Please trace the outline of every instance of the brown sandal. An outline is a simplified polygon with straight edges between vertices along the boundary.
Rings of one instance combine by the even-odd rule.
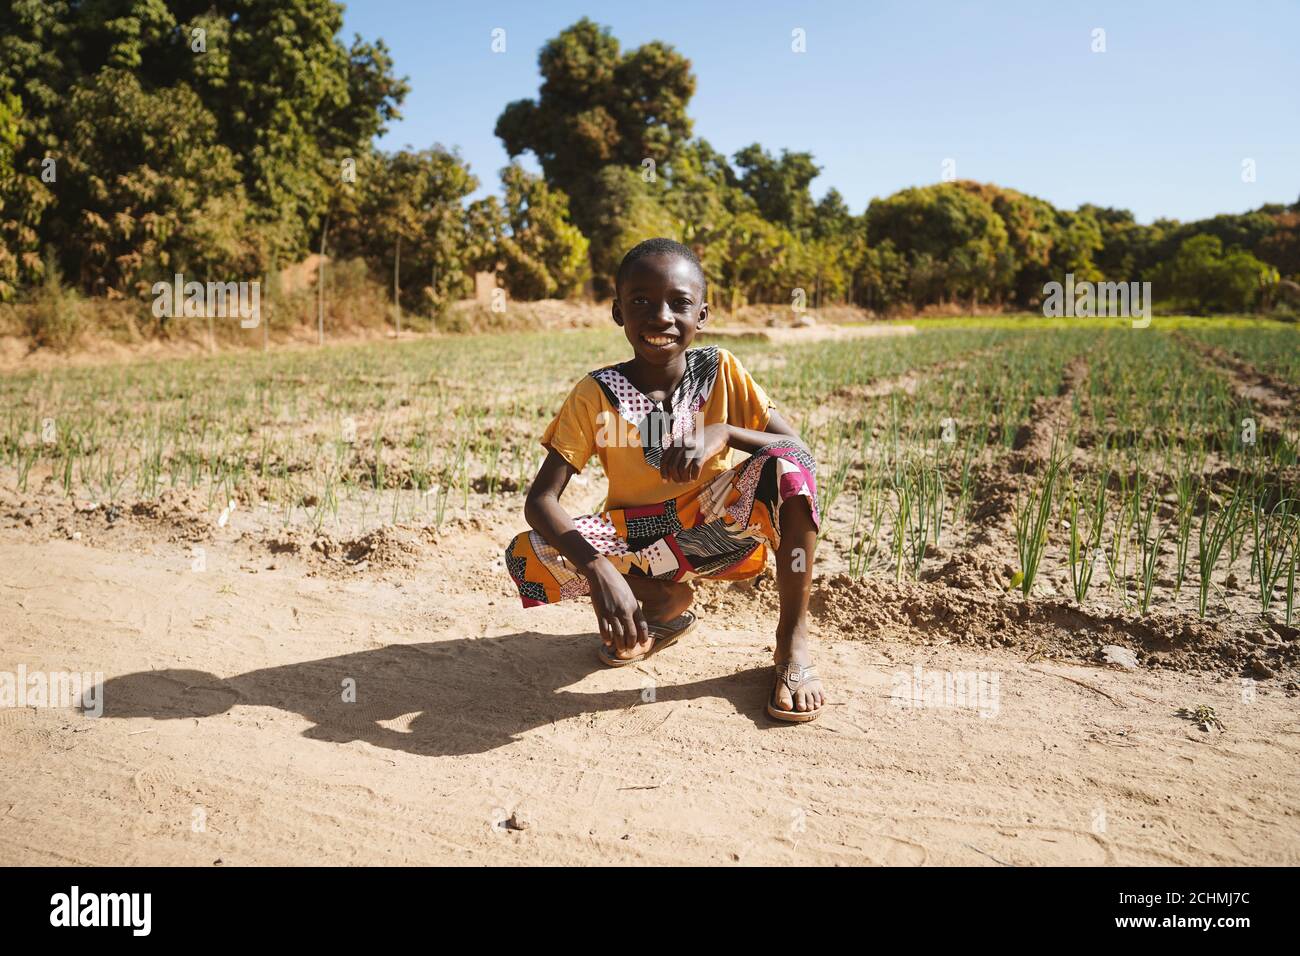
[[[789,662],[776,666],[776,677],[771,695],[766,708],[768,715],[778,720],[800,723],[815,720],[823,708],[819,707],[809,711],[785,710],[777,706],[777,689],[783,682],[790,695],[793,704],[797,690],[803,685],[820,679],[813,666]]]
[[[599,646],[598,655],[602,663],[610,667],[622,667],[642,662],[664,649],[671,646],[692,630],[698,622],[696,615],[688,610],[671,620],[662,624],[648,624],[648,631],[655,641],[648,651],[633,658],[621,659],[613,656],[612,649],[603,643]]]

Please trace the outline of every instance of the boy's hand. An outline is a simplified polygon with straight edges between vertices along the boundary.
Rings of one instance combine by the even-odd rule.
[[[693,481],[699,478],[705,463],[728,447],[730,438],[730,426],[724,423],[703,426],[693,434],[686,434],[680,443],[675,443],[664,449],[661,459],[661,478],[681,483]]]
[[[648,625],[638,602],[626,580],[608,561],[601,559],[588,576],[592,599],[602,640],[605,644],[625,653],[650,640]]]

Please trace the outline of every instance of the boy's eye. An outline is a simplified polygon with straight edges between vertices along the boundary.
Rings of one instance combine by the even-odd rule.
[[[675,310],[682,311],[689,309],[692,305],[691,300],[684,298],[677,298],[673,303]]]
[[[648,300],[645,296],[635,296],[632,300],[632,304],[637,305],[642,305],[647,304]]]

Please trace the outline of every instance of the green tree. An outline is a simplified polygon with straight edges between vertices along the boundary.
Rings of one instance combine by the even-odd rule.
[[[751,301],[779,298],[789,301],[789,288],[781,289],[771,279],[785,268],[785,256],[792,239],[789,233],[753,212],[744,212],[727,219],[717,238],[721,251],[720,286],[726,293],[726,306],[732,312]]]
[[[694,139],[677,147],[668,168],[668,180],[660,201],[678,222],[677,239],[690,246],[700,259],[709,285],[710,302],[717,309],[732,302],[733,296],[728,277],[737,273],[730,268],[731,232],[735,217],[742,214],[757,215],[757,204],[739,188],[737,177],[726,157],[703,139]],[[735,290],[736,297],[742,294],[740,290]]]
[[[342,5],[334,0],[211,0],[199,3],[152,0],[15,0],[0,7],[0,74],[23,105],[19,145],[14,164],[19,179],[38,177],[44,160],[51,156],[65,174],[75,169],[128,172],[134,183],[71,183],[62,177],[48,198],[36,187],[7,191],[0,231],[8,243],[25,228],[61,249],[67,274],[77,276],[86,288],[118,288],[135,264],[115,247],[131,241],[129,225],[114,218],[168,213],[165,202],[178,201],[166,241],[139,254],[140,265],[188,246],[191,260],[230,261],[230,218],[250,224],[237,243],[264,259],[301,254],[318,233],[336,189],[328,177],[343,157],[365,155],[407,91],[382,44],[355,39],[349,47],[335,38],[342,26]],[[227,168],[231,163],[244,196],[233,213],[222,211],[220,222],[194,215],[177,161],[183,166],[194,156],[211,156],[216,164],[210,185],[221,203],[231,204]],[[144,199],[143,186],[155,175],[164,184],[157,199]],[[88,196],[98,203],[89,210],[103,222],[83,223],[81,200]],[[190,141],[180,147],[153,138],[164,133]],[[196,250],[210,241],[218,246],[201,257]],[[185,111],[172,120],[159,114],[166,109]],[[77,111],[89,106],[102,110],[92,117]],[[126,106],[143,108],[146,115],[135,117]],[[114,89],[129,99],[113,105]],[[143,144],[143,153],[123,153]]]
[[[1220,214],[1207,219],[1181,224],[1175,224],[1168,230],[1156,252],[1159,259],[1165,260],[1171,258],[1187,239],[1195,236],[1208,235],[1218,238],[1224,249],[1241,249],[1254,254],[1260,245],[1276,228],[1275,216],[1262,210],[1238,214]]]
[[[739,187],[754,200],[761,215],[770,222],[782,226],[795,233],[801,233],[813,226],[814,206],[809,187],[821,168],[815,164],[811,153],[783,150],[778,160],[755,143],[738,151],[733,158],[739,170]]]
[[[952,182],[904,190],[885,199],[872,201],[866,213],[867,242],[874,247],[890,241],[894,250],[905,256],[912,274],[909,284],[914,303],[919,305],[962,298],[975,302],[1001,300],[1011,288],[1015,265],[1004,224],[988,201]]]
[[[1153,292],[1160,299],[1169,301],[1177,308],[1200,313],[1219,312],[1245,312],[1266,299],[1269,288],[1277,282],[1277,271],[1241,249],[1224,250],[1222,241],[1215,235],[1201,234],[1184,240],[1173,258],[1160,266],[1153,276]]]
[[[907,257],[898,251],[891,240],[885,240],[877,246],[867,247],[864,238],[859,238],[860,254],[856,261],[856,269],[853,279],[854,296],[853,301],[869,309],[881,311],[888,311],[909,303],[908,292],[910,273]]]
[[[1092,258],[1103,246],[1101,227],[1089,212],[1058,210],[1056,214],[1057,222],[1056,240],[1052,248],[1049,269],[1056,281],[1063,281],[1065,274],[1073,274],[1076,281],[1099,281],[1104,277]]]
[[[14,293],[20,270],[20,251],[24,244],[18,233],[18,224],[14,223],[10,229],[3,228],[10,223],[4,215],[6,200],[11,204],[18,180],[15,162],[21,139],[21,102],[15,94],[8,92],[4,84],[0,82],[0,302],[9,299]],[[35,238],[33,234],[26,236],[29,246]]]
[[[1100,228],[1102,243],[1094,258],[1097,267],[1105,278],[1112,281],[1134,281],[1143,276],[1158,260],[1158,251],[1163,241],[1166,226],[1163,222],[1148,226],[1137,223],[1132,213],[1127,210],[1085,204],[1079,207],[1079,212],[1092,215]]]
[[[1280,211],[1274,215],[1275,229],[1260,242],[1255,254],[1262,260],[1275,267],[1281,275],[1294,280],[1300,279],[1300,211]]]
[[[689,61],[666,44],[656,41],[624,53],[608,29],[584,18],[545,44],[538,58],[542,82],[538,97],[508,103],[494,127],[511,158],[530,150],[537,156],[548,182],[574,199],[572,212],[574,220],[588,235],[600,213],[596,202],[587,200],[599,170],[609,164],[640,169],[648,159],[657,167],[670,162],[676,146],[689,138],[692,126],[685,109],[696,88]]]
[[[502,169],[501,178],[505,193],[504,228],[497,241],[506,286],[513,298],[534,299],[571,296],[577,293],[590,276],[588,240],[569,220],[567,197],[561,191],[551,188],[542,178],[528,173],[515,163]]]
[[[463,201],[479,184],[457,152],[437,145],[427,150],[376,154],[356,166],[356,190],[341,188],[332,245],[339,255],[366,258],[377,276],[397,292],[402,307],[441,311],[454,297],[467,290],[472,266],[467,234],[468,220]]]
[[[1014,275],[1006,294],[1011,301],[1026,306],[1041,297],[1043,284],[1053,278],[1053,253],[1063,237],[1057,211],[1049,202],[1007,188],[970,181],[958,181],[956,185],[988,202],[1004,224],[1007,234],[1010,267]]]
[[[57,184],[59,218],[46,232],[66,259],[78,263],[81,287],[97,293],[143,294],[154,281],[180,271],[201,281],[251,273],[253,251],[247,240],[246,203],[234,156],[216,140],[214,119],[188,87],[180,86],[147,92],[132,73],[117,68],[101,71],[72,89],[70,97],[69,151]]]
[[[850,232],[854,224],[852,213],[838,190],[831,188],[817,204],[814,210],[812,224],[812,235],[818,239],[844,236]]]
[[[638,172],[623,166],[607,166],[600,170],[593,185],[595,216],[589,227],[593,276],[593,287],[596,294],[603,297],[614,294],[613,281],[622,258],[631,248],[644,239],[657,236],[678,237],[681,231],[679,221],[661,202],[664,192],[659,183],[648,182]]]

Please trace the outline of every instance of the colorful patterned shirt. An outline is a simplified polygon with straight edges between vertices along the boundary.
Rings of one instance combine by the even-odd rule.
[[[541,444],[561,455],[577,472],[581,472],[594,453],[599,459],[609,481],[606,508],[624,508],[655,503],[678,496],[690,488],[709,481],[732,466],[730,449],[708,460],[696,482],[663,481],[659,473],[661,449],[693,428],[722,423],[765,432],[773,402],[732,353],[712,345],[686,351],[686,370],[670,401],[671,413],[636,389],[623,373],[626,362],[595,370],[576,384],[541,438]]]

